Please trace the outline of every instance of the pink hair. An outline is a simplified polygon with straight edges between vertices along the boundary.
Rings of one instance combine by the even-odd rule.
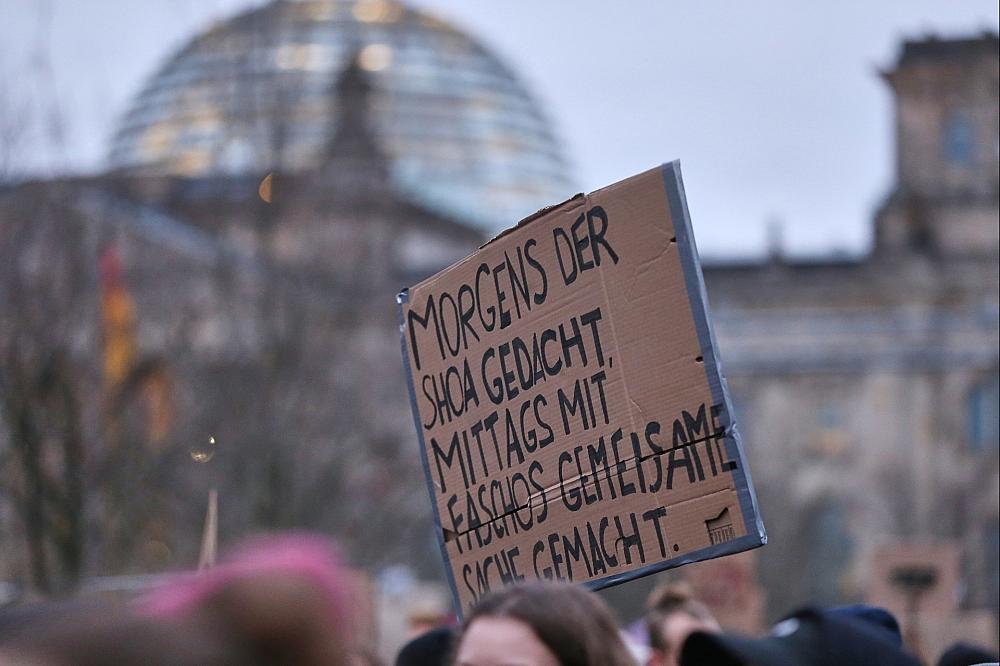
[[[229,584],[265,574],[284,573],[296,574],[309,581],[313,587],[323,592],[333,626],[344,628],[349,616],[353,581],[331,542],[321,536],[305,533],[257,537],[248,541],[238,548],[221,564],[202,572],[181,574],[140,600],[140,611],[147,615],[160,618],[183,618],[199,608],[204,602]]]

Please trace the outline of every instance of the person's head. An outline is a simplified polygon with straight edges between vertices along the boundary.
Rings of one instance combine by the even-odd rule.
[[[633,661],[619,634],[618,628],[609,609],[595,594],[568,584],[533,582],[510,586],[485,598],[469,613],[458,641],[453,662],[455,666],[605,666],[635,666]]]
[[[707,632],[718,632],[720,627],[707,606],[695,598],[689,586],[681,583],[676,583],[659,587],[651,594],[647,603],[646,621],[651,650],[649,666],[674,666],[678,663],[680,650],[687,636],[696,631]]]
[[[887,611],[873,613],[843,612],[806,608],[794,613],[775,625],[768,636],[756,638],[733,634],[696,632],[690,635],[683,645],[679,659],[681,666],[701,666],[708,664],[715,666],[842,666],[846,664],[877,664],[881,666],[919,666],[919,662],[905,651],[883,621]]]
[[[152,621],[175,627],[178,633],[193,634],[210,627],[217,641],[225,642],[243,655],[237,663],[252,664],[293,663],[305,666],[344,666],[358,647],[352,644],[351,579],[334,546],[323,537],[309,534],[288,534],[259,537],[248,541],[217,566],[193,576],[185,576],[169,582],[151,593],[138,604],[142,615]]]
[[[990,651],[980,646],[960,642],[952,645],[940,656],[936,666],[972,666],[978,664],[997,662],[997,654]]]

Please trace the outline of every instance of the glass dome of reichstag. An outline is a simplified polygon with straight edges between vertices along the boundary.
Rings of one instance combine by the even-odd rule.
[[[472,38],[443,21],[392,0],[277,0],[218,24],[189,42],[150,79],[121,121],[110,148],[110,168],[134,173],[191,176],[264,172],[271,169],[305,170],[317,165],[334,130],[337,106],[334,84],[347,59],[356,53],[360,66],[370,74],[375,92],[370,103],[381,147],[390,159],[393,179],[407,195],[449,216],[493,229],[509,225],[544,205],[558,202],[573,194],[563,154],[540,107],[508,68]]]

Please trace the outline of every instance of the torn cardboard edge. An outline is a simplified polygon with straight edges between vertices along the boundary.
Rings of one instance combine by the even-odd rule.
[[[479,251],[507,236],[538,218],[560,209],[567,207],[571,204],[580,205],[586,201],[587,195],[582,193],[578,193],[571,197],[560,203],[546,206],[523,218],[519,222],[512,226],[503,230],[487,241],[478,247]]]
[[[589,589],[600,589],[687,564],[761,546],[768,542],[756,499],[726,381],[716,354],[716,338],[707,310],[708,299],[701,267],[697,260],[697,254],[678,161],[673,161],[660,167],[669,212],[675,235],[671,240],[677,244],[683,277],[707,382],[714,404],[723,404],[730,421],[725,429],[726,448],[735,447],[736,459],[742,463],[731,471],[732,483],[744,522],[743,536],[682,554],[675,558],[662,560],[639,568],[580,583]],[[461,618],[463,608],[434,490],[434,484],[420,416],[406,336],[406,307],[411,289],[403,289],[397,297],[400,317],[400,341],[414,423],[417,432],[426,484],[431,501],[435,531],[457,614]],[[508,235],[555,211],[571,205],[585,205],[592,195],[577,195],[561,203],[541,209],[495,237],[479,248],[484,249]],[[413,290],[434,284],[441,274],[477,258],[477,251],[414,286]],[[616,188],[621,182],[596,190],[593,194]]]

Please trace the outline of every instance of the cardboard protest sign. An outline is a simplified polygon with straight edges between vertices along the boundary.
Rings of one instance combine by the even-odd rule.
[[[523,578],[555,578],[604,587],[683,564],[753,548],[766,541],[710,325],[703,284],[677,161],[536,213],[453,266],[399,294],[402,344],[415,420],[441,548],[460,613],[491,589]]]

